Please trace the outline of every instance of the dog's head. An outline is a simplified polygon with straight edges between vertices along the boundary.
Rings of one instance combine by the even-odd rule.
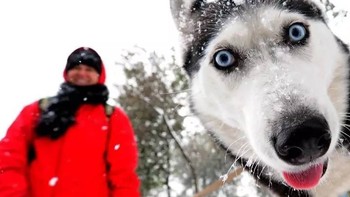
[[[306,0],[253,0],[237,5],[231,0],[220,0],[210,3],[199,0],[171,0],[171,9],[178,28],[182,36],[184,66],[191,79],[191,100],[193,109],[207,128],[234,154],[274,170],[275,179],[285,181],[295,189],[311,189],[317,185],[326,171],[329,156],[338,143],[342,125],[347,109],[349,52],[347,47],[333,34],[327,26],[321,9],[315,4]]]

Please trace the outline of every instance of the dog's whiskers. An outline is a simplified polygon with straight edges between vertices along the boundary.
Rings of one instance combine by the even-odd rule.
[[[251,173],[256,176],[258,175],[256,175],[256,171],[257,171],[261,160],[255,157],[255,154],[253,154],[250,159],[254,157],[256,159],[253,159],[251,170]],[[259,178],[258,176],[257,178]]]
[[[227,172],[225,173],[227,174],[222,175],[221,178],[223,182],[224,184],[229,173],[234,167],[234,165],[235,167],[237,162],[240,158],[244,158],[243,157],[246,153],[250,151],[250,149],[247,142],[246,144],[245,142],[244,146],[243,144],[239,150],[235,160],[229,168]],[[246,167],[248,166],[243,166],[244,170],[245,168]],[[241,155],[239,152],[242,151]]]
[[[241,140],[246,138],[246,136],[243,136],[239,138],[230,144],[227,148],[225,154],[225,163],[227,160],[227,155],[230,148],[230,147]]]
[[[242,156],[244,155],[240,154],[241,150],[243,153],[243,149],[244,151],[248,145],[248,143],[244,143],[246,144],[243,144],[240,148],[237,153],[236,158],[234,162],[234,165],[241,157]]]
[[[258,176],[259,180],[264,171],[267,166],[268,165],[263,165],[262,169],[259,175]]]

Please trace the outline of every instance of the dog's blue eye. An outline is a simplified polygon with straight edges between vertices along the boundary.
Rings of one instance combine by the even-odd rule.
[[[228,50],[222,50],[217,52],[216,52],[214,56],[214,62],[216,67],[220,69],[225,69],[230,68],[235,64],[236,60],[236,59],[232,52]]]
[[[290,41],[294,42],[298,42],[302,40],[306,37],[307,33],[307,31],[304,25],[300,23],[296,23],[291,25],[288,30],[288,34]]]

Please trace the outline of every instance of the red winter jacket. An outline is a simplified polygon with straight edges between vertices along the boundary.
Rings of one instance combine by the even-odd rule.
[[[0,142],[0,197],[78,197],[82,196],[87,197],[107,197],[110,192],[112,196],[125,197],[139,196],[138,188],[139,184],[135,171],[137,164],[137,149],[132,129],[129,121],[126,115],[120,109],[116,108],[110,119],[110,126],[108,131],[108,121],[105,114],[104,106],[83,105],[77,112],[76,117],[76,124],[70,127],[66,134],[57,140],[52,140],[46,137],[34,138],[34,129],[39,113],[38,101],[25,107],[14,122],[10,127],[6,135]],[[34,147],[36,157],[29,166],[27,154],[30,142]],[[110,164],[110,171],[106,174],[106,165],[104,155],[106,148],[107,133],[110,132],[110,135],[107,152],[107,159]],[[107,184],[108,179],[112,185],[110,190]]]
[[[139,180],[135,171],[137,166],[137,146],[131,124],[126,114],[119,107],[115,109],[109,120],[106,116],[104,105],[93,105],[85,104],[80,107],[76,113],[76,123],[68,129],[64,135],[56,140],[45,137],[36,137],[34,129],[39,115],[39,104],[36,102],[25,107],[9,128],[6,135],[0,142],[0,197],[106,197],[110,196],[117,197],[139,197]],[[28,164],[28,155],[30,144],[35,150],[35,159]],[[106,170],[106,159],[110,165],[109,171]]]

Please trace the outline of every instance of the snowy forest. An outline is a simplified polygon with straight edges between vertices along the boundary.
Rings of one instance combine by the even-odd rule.
[[[185,196],[192,196],[235,169],[234,161],[223,149],[218,146],[210,135],[191,112],[188,101],[188,79],[177,58],[177,51],[173,50],[168,54],[163,54],[147,51],[140,46],[130,50],[125,51],[117,65],[123,67],[126,78],[125,84],[115,86],[121,94],[115,101],[124,108],[131,119],[136,133],[140,156],[138,172],[142,181],[142,196],[162,196],[166,197]],[[265,188],[259,186],[247,174],[243,173],[232,181],[228,181],[207,196],[269,196]],[[328,0],[321,0],[325,7],[329,21],[335,27],[345,20],[349,20],[347,10],[343,10]],[[345,40],[347,44],[350,40]]]

